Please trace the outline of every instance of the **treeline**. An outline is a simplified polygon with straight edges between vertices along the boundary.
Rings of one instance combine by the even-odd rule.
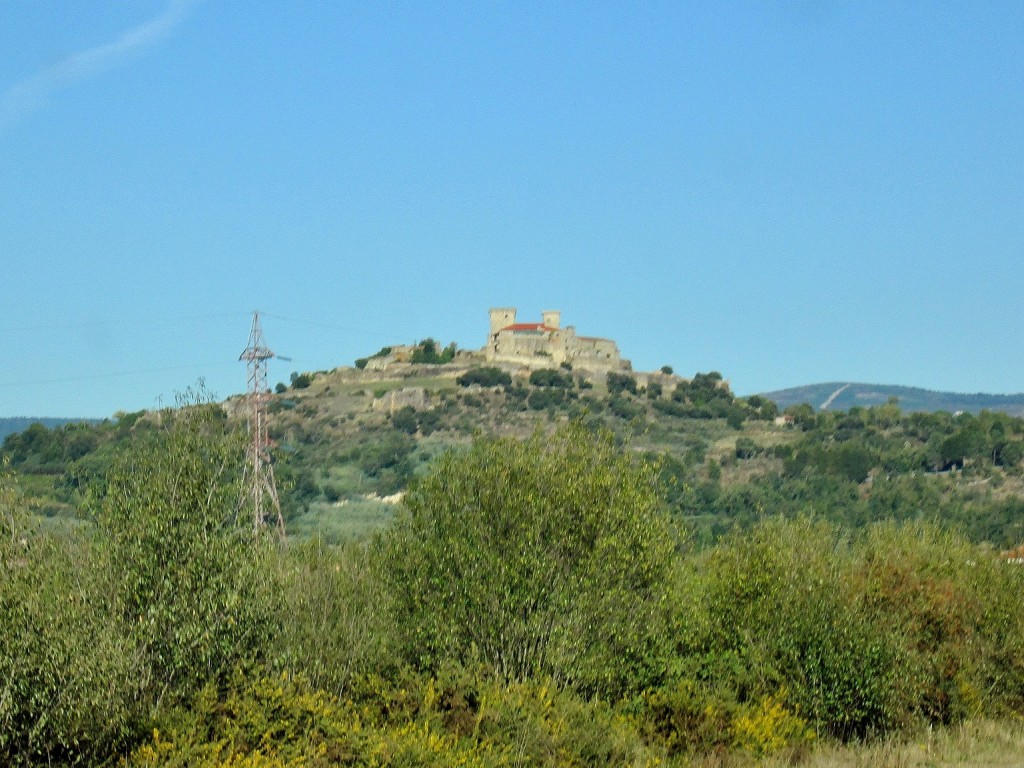
[[[818,741],[867,739],[980,716],[1012,717],[1024,714],[1024,568],[937,526],[921,523],[869,525],[856,534],[812,517],[766,520],[699,550],[669,509],[664,465],[620,446],[611,434],[576,423],[525,440],[479,437],[468,450],[446,454],[412,486],[394,524],[368,544],[334,548],[314,542],[284,547],[252,531],[250,511],[238,507],[242,438],[224,428],[216,407],[196,406],[162,414],[159,426],[119,455],[88,503],[93,526],[57,535],[34,533],[12,474],[0,479],[0,762],[11,765],[250,766],[403,765],[448,766],[680,765],[704,753],[801,754]]]
[[[416,343],[412,347],[408,362],[415,364],[438,365],[450,363],[454,360],[458,348],[454,342],[441,349],[437,341],[429,337]],[[359,358],[355,360],[355,367],[361,370],[365,368],[370,360],[388,356],[392,354],[394,348],[386,346],[368,358]]]
[[[658,414],[679,419],[707,420],[724,418],[729,426],[738,430],[747,419],[771,421],[779,414],[775,404],[757,395],[744,399],[736,397],[718,372],[698,373],[689,381],[681,380],[674,383],[671,391],[666,391],[661,381],[654,379],[641,386],[636,376],[627,372],[608,371],[604,378],[607,394],[604,398],[593,394],[594,382],[585,374],[574,374],[571,364],[565,362],[558,368],[532,370],[526,383],[515,382],[509,374],[496,367],[482,367],[471,369],[457,378],[457,383],[464,387],[478,386],[497,388],[505,394],[508,407],[514,410],[532,410],[564,413],[574,419],[584,413],[598,416],[605,414],[626,421],[654,419]]]
[[[1024,442],[1024,421],[1002,414],[901,413],[894,402],[884,406],[851,409],[848,413],[823,412],[816,414],[807,406],[790,407],[785,414],[799,433],[791,441],[762,444],[749,434],[737,437],[735,454],[713,459],[700,443],[685,454],[664,458],[672,506],[697,529],[700,540],[713,541],[736,525],[747,527],[768,516],[812,515],[854,529],[879,520],[924,520],[953,527],[973,540],[1007,548],[1021,544],[1021,522],[1024,510],[1019,470]],[[741,482],[729,482],[728,474],[747,475]]]
[[[474,367],[457,378],[455,388],[432,393],[432,408],[403,407],[389,416],[349,422],[342,438],[310,402],[272,416],[271,435],[280,447],[275,466],[287,522],[295,521],[308,511],[331,514],[328,504],[402,492],[442,447],[467,441],[470,436],[539,418],[549,424],[580,419],[592,427],[611,429],[623,442],[636,435],[661,463],[669,506],[700,546],[710,545],[736,527],[747,528],[768,517],[814,516],[855,530],[880,520],[933,522],[954,528],[973,540],[1006,549],[1021,545],[1024,487],[1019,473],[1024,449],[1024,420],[1002,414],[901,413],[897,403],[816,414],[809,405],[791,406],[781,415],[773,403],[757,396],[736,398],[718,372],[698,373],[688,382],[652,376],[645,380],[627,372],[609,372],[604,386],[567,366],[532,371],[527,379],[515,379],[497,367]],[[102,481],[118,453],[134,440],[147,440],[159,432],[159,415],[139,412],[95,425],[75,424],[48,429],[38,424],[5,439],[0,452],[25,479],[42,515],[78,516],[90,487]],[[223,414],[217,420],[225,431],[234,427]],[[295,403],[281,398],[274,405],[293,408]]]

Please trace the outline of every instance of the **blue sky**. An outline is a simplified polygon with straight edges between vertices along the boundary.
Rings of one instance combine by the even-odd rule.
[[[386,345],[430,336],[468,348],[483,345],[489,306],[517,306],[524,321],[554,307],[583,334],[613,337],[638,370],[672,364],[678,373],[720,370],[741,394],[830,380],[894,383],[960,391],[1024,392],[1024,314],[1018,311],[1024,267],[1024,6],[1016,2],[670,2],[254,3],[231,0],[68,3],[37,0],[4,4],[0,26],[0,258],[3,276],[0,324],[0,415],[99,416],[166,403],[201,376],[220,397],[243,391],[250,311],[262,310],[268,344],[295,362],[271,362],[271,383],[293,371],[333,368]]]

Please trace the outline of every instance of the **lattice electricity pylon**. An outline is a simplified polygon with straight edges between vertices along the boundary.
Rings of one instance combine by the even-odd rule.
[[[270,452],[270,441],[267,429],[267,414],[266,405],[269,398],[266,361],[276,356],[264,343],[258,311],[254,311],[248,345],[238,359],[247,361],[248,389],[249,441],[243,473],[243,487],[240,509],[247,504],[252,508],[254,532],[273,521],[281,538],[285,536],[284,522],[277,492]]]

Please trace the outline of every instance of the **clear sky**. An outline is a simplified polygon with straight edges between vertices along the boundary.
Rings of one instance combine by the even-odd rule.
[[[0,9],[0,416],[104,416],[166,402],[201,377],[221,397],[245,390],[244,348],[252,309],[261,309],[269,347],[295,361],[271,363],[271,384],[295,370],[332,369],[388,345],[430,336],[468,348],[484,344],[490,306],[516,306],[525,322],[551,307],[582,334],[613,337],[637,370],[721,371],[739,394],[832,380],[901,384],[970,392],[1024,392],[1024,311],[1024,2],[779,1],[775,2],[329,2],[8,0]]]

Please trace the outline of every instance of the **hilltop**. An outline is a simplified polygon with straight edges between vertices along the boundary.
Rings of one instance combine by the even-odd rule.
[[[567,364],[547,369],[489,361],[482,352],[440,351],[430,339],[412,348],[417,359],[447,353],[447,363],[423,363],[397,360],[385,350],[353,367],[301,374],[273,400],[271,432],[280,448],[293,530],[342,534],[388,513],[387,499],[397,494],[441,452],[468,445],[476,434],[527,436],[573,419],[612,431],[623,445],[661,460],[671,506],[700,541],[712,541],[735,525],[749,526],[766,515],[812,514],[856,527],[876,518],[939,518],[1004,547],[1019,542],[1024,490],[1018,470],[1024,450],[1024,422],[1008,415],[905,414],[887,401],[850,413],[791,407],[785,412],[765,396],[737,397],[717,371],[681,377],[668,368],[653,372],[587,370]]]
[[[97,419],[48,417],[0,417],[0,441],[4,440],[8,435],[21,432],[34,424],[39,424],[46,428],[51,429],[74,423],[97,423]]]
[[[892,397],[896,399],[901,410],[905,412],[963,412],[977,414],[984,410],[1004,413],[1019,417],[1024,416],[1024,393],[1006,395],[977,393],[973,394],[935,391],[914,387],[844,382],[828,382],[761,393],[763,397],[773,400],[782,408],[807,403],[817,410],[845,411],[853,407],[866,407],[886,404]]]
[[[713,371],[682,377],[667,367],[650,373],[576,365],[566,360],[545,368],[543,356],[531,366],[488,357],[487,350],[464,351],[426,339],[414,345],[385,348],[347,367],[292,373],[290,383],[279,383],[269,400],[269,432],[275,446],[275,468],[289,534],[300,537],[316,534],[333,542],[362,536],[387,523],[411,480],[428,472],[435,458],[448,450],[464,450],[478,435],[527,437],[539,430],[546,433],[571,420],[612,432],[619,444],[659,462],[666,504],[699,545],[710,544],[734,527],[749,527],[765,517],[809,515],[854,528],[879,519],[937,519],[1002,548],[1020,545],[1024,515],[1024,483],[1019,472],[1024,450],[1024,420],[1001,413],[904,413],[886,397],[880,404],[840,412],[846,392],[855,398],[857,390],[839,383],[808,390],[818,406],[839,390],[825,412],[804,405],[781,407],[764,395],[737,397],[721,374]],[[140,411],[94,425],[74,424],[10,435],[2,446],[40,514],[53,520],[80,519],[83,498],[118,452],[138,440],[153,439],[160,422],[156,415]],[[244,425],[244,399],[239,395],[221,404],[224,428]]]

